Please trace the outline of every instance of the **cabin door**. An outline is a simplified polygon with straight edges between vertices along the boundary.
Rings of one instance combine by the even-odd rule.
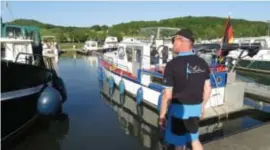
[[[141,49],[137,48],[138,49],[135,48],[133,52],[133,59],[132,64],[133,68],[132,66],[133,71],[132,69],[133,74],[137,75],[138,71],[138,69],[141,69]]]
[[[131,61],[132,65],[132,73],[137,76],[138,72],[138,69],[142,68],[141,67],[141,59],[142,49],[140,47],[134,46],[136,47],[132,47],[132,63]]]
[[[137,76],[138,74],[138,69],[142,68],[141,67],[142,57],[142,47],[136,46],[128,46],[127,48],[126,46],[127,58],[128,62],[131,64],[131,68],[130,69],[132,70],[130,70],[133,74]]]

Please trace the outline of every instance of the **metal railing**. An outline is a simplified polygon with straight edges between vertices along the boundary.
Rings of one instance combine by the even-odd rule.
[[[15,59],[15,63],[23,63],[31,65],[40,67],[45,68],[50,70],[54,70],[55,68],[53,61],[51,57],[44,56],[39,54],[32,54],[23,52],[19,52],[16,57]],[[28,56],[28,57],[24,59],[24,60],[23,62],[21,58],[20,60],[20,56],[21,56],[24,55]],[[27,60],[25,61],[25,59],[29,59]]]

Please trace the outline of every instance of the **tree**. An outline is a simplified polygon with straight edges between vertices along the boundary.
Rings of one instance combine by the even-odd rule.
[[[110,27],[103,25],[95,25],[87,28],[83,27],[65,27],[42,23],[34,20],[20,19],[9,22],[13,24],[32,26],[36,26],[40,28],[41,35],[53,35],[58,37],[59,41],[66,41],[73,42],[74,40],[77,42],[83,42],[88,39],[104,40],[108,34],[119,38],[119,40],[124,36],[138,36],[140,29],[144,27],[170,27],[185,28],[189,28],[193,31],[197,38],[207,39],[211,38],[222,37],[224,33],[226,20],[228,18],[212,17],[195,17],[190,16],[186,17],[181,17],[159,20],[161,21],[133,21],[124,23],[116,24]],[[266,22],[254,21],[249,21],[241,19],[231,19],[235,37],[258,36],[266,35],[268,27],[268,25]]]

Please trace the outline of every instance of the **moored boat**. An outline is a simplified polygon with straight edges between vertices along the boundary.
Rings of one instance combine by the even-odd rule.
[[[154,56],[151,56],[151,51],[157,48],[157,47],[153,47],[153,43],[148,43],[139,41],[141,42],[123,42],[119,43],[118,50],[114,52],[108,52],[99,58],[100,74],[101,78],[107,77],[111,88],[116,86],[133,95],[136,100],[137,104],[144,102],[149,103],[159,109],[163,90],[164,86],[162,83],[164,66],[167,64],[162,61],[157,61],[156,64],[151,64],[151,59],[154,59]],[[212,91],[211,96],[206,105],[206,108],[211,108],[221,106],[225,104],[225,97],[227,81],[228,69],[225,65],[221,64],[211,64],[210,62],[209,66],[212,71],[211,78]],[[230,52],[239,49],[258,52],[261,46],[258,42],[254,44],[241,44],[243,45],[235,44],[201,44],[194,46],[201,51],[218,50],[222,50],[222,53]],[[167,43],[167,45],[159,45],[158,47],[161,47],[166,48],[168,44],[168,41],[164,41],[163,43]],[[171,60],[168,56],[165,61]],[[172,56],[172,52],[170,51],[170,52]]]
[[[235,38],[234,41],[236,43],[240,43],[238,44],[245,43],[261,43],[262,47],[262,49],[255,55],[251,57],[252,56],[249,56],[247,51],[244,51],[243,54],[245,57],[240,60],[237,66],[238,69],[246,70],[261,73],[270,73],[270,36],[263,36],[261,37],[253,37],[239,38]],[[229,54],[227,57],[233,59],[231,60],[236,60],[239,55],[241,52],[241,50],[237,50],[230,53]]]
[[[50,58],[43,56],[42,51],[42,47],[39,29],[37,27],[29,26],[23,26],[7,24],[1,22],[1,82],[1,120],[2,124],[1,129],[2,132],[1,137],[1,143],[14,135],[33,120],[39,115],[53,115],[61,111],[61,107],[67,98],[64,82],[57,74],[52,65]]]

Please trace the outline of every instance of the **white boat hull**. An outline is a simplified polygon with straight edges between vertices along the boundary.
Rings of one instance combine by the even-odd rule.
[[[161,94],[161,92],[153,89],[149,87],[142,85],[141,84],[126,78],[127,77],[122,77],[119,75],[103,67],[102,68],[106,76],[107,77],[111,77],[113,78],[116,85],[118,86],[122,78],[123,81],[125,86],[125,90],[130,93],[134,95],[135,98],[137,93],[137,92],[140,87],[142,88],[143,92],[143,100],[156,106],[158,105],[159,97]],[[207,108],[219,106],[224,104],[224,99],[225,87],[220,87],[216,88],[213,88],[212,91],[210,99],[209,98],[208,102],[205,107]]]

